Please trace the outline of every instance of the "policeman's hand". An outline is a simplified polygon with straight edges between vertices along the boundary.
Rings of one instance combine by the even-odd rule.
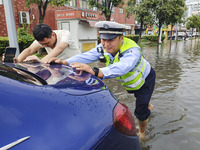
[[[94,73],[92,69],[89,65],[81,63],[72,63],[69,65],[73,68],[76,68],[78,70],[85,71],[92,74]]]
[[[89,65],[81,63],[72,63],[69,65],[73,68],[76,68],[78,70],[85,71],[91,74],[95,75],[95,73],[91,67]],[[99,68],[98,78],[103,78],[104,77],[103,73]]]

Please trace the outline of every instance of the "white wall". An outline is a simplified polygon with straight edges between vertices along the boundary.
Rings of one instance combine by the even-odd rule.
[[[97,39],[97,28],[93,27],[88,26],[90,25],[85,25],[79,24],[79,29],[78,27],[79,33],[78,32],[79,38],[79,40],[96,39]]]
[[[62,20],[58,20],[58,30],[60,30],[65,29],[70,31],[71,36],[74,41],[79,47],[82,51],[82,43],[94,43],[94,41],[96,45],[98,44],[97,39],[98,34],[97,32],[97,28],[93,27],[90,27],[88,23],[88,25],[84,25],[79,23],[79,20],[70,20],[64,19]]]
[[[72,41],[73,39],[76,45],[79,45],[78,32],[78,20],[61,20],[59,21],[58,22],[58,30],[64,30],[62,29],[69,30],[72,38]]]

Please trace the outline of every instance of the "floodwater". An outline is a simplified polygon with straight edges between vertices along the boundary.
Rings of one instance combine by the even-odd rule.
[[[148,45],[142,48],[143,55],[150,63],[155,70],[157,75],[155,89],[152,97],[151,102],[154,106],[154,108],[151,114],[147,128],[147,133],[146,140],[141,142],[142,150],[200,150],[200,78],[200,43],[197,38],[192,40],[182,41],[170,43],[169,42],[158,46],[152,46]],[[131,109],[132,113],[134,112],[135,104],[135,100],[133,96],[129,95],[119,83],[114,79],[103,80],[108,87],[120,101],[124,103]],[[137,121],[135,118],[135,122],[137,125]],[[102,64],[95,64],[100,66]]]

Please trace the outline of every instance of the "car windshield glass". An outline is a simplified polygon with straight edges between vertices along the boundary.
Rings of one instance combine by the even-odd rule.
[[[39,85],[43,85],[38,79],[30,75],[25,72],[18,69],[6,66],[2,64],[0,64],[0,75],[3,76],[14,79],[20,81],[32,84]]]

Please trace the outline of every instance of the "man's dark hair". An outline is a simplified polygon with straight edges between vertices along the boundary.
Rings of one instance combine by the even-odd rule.
[[[52,32],[53,32],[51,28],[49,28],[51,27],[45,24],[39,24],[35,26],[33,30],[33,34],[34,38],[38,41],[43,41],[45,37],[46,38],[51,38]]]

